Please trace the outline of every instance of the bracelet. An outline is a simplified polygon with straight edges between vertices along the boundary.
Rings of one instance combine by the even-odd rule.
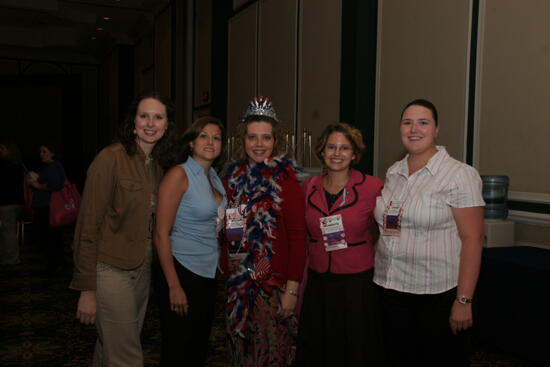
[[[293,291],[294,290],[287,289],[286,292],[287,293],[295,297],[298,297],[299,296],[297,292]]]

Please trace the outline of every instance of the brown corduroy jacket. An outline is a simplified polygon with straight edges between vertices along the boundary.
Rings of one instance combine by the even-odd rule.
[[[121,269],[133,269],[139,267],[144,261],[148,245],[152,242],[150,224],[153,204],[156,200],[160,180],[162,176],[162,168],[154,161],[145,164],[145,156],[142,150],[138,148],[136,154],[129,156],[123,146],[118,142],[103,149],[96,157],[89,167],[82,201],[74,235],[74,272],[70,288],[78,290],[96,290],[96,263],[100,261]]]

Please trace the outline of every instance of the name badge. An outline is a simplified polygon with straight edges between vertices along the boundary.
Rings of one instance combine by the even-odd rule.
[[[325,217],[320,218],[320,226],[323,237],[324,244],[326,252],[343,249],[348,247],[345,238],[345,233],[341,214],[331,216]]]
[[[388,236],[400,236],[401,219],[403,210],[403,206],[404,202],[397,200],[392,200],[385,210],[383,220],[383,235]]]
[[[245,222],[244,213],[246,205],[242,204],[237,208],[227,208],[225,214],[226,232],[226,236],[228,241],[240,241],[243,237],[245,229]]]

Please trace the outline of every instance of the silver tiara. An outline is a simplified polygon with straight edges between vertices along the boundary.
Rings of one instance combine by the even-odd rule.
[[[248,105],[241,118],[241,122],[244,122],[247,117],[253,115],[262,116],[266,116],[278,121],[275,110],[274,109],[271,101],[268,97],[259,96],[250,101]]]

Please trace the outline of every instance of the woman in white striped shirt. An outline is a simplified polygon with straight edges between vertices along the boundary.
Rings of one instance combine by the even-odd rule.
[[[480,267],[483,231],[483,211],[482,182],[475,168],[451,158],[443,146],[435,146],[439,128],[436,106],[426,100],[419,99],[411,102],[402,111],[400,129],[402,142],[408,153],[405,158],[393,164],[387,171],[385,185],[381,195],[377,200],[375,215],[381,234],[376,250],[374,282],[380,286],[382,304],[384,312],[385,346],[389,366],[421,365],[426,366],[469,366],[469,329],[472,325],[472,301]]]

